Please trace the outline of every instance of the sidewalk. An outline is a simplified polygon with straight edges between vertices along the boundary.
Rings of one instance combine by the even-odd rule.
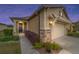
[[[21,51],[22,54],[39,54],[39,52],[34,49],[33,48],[33,47],[29,41],[24,35],[25,34],[19,34],[20,39]]]

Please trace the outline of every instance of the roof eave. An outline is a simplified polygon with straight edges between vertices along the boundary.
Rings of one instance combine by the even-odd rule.
[[[23,21],[21,20],[27,21],[27,19],[15,17],[11,17],[9,18],[13,21],[11,22],[15,22],[12,20],[20,20]]]
[[[45,8],[63,8],[65,6],[55,7],[48,7],[42,6],[43,4],[31,15],[28,19],[28,21],[35,16],[42,10]]]

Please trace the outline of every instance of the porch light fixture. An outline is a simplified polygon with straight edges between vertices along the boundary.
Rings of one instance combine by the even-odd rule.
[[[22,23],[22,21],[19,21],[19,23]]]
[[[49,21],[49,24],[52,25],[53,23],[53,21]]]
[[[53,23],[52,19],[54,19],[50,16],[48,16],[49,21],[49,25],[52,25]]]
[[[52,25],[53,23],[53,19],[55,19],[56,18],[54,14],[55,13],[50,14],[48,17],[49,21],[49,25]]]

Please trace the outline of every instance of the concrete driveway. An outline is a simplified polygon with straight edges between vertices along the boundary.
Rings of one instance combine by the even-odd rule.
[[[61,45],[63,48],[73,54],[79,54],[79,38],[73,37],[65,36],[58,39],[55,39],[54,41]]]

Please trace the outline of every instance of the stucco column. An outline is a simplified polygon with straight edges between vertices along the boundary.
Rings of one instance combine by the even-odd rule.
[[[51,38],[51,30],[49,26],[49,19],[48,19],[46,10],[43,10],[45,11],[41,13],[40,18],[40,38],[42,42],[50,42]]]
[[[26,24],[27,22],[26,27],[27,29],[25,30],[29,30],[29,22],[27,20]]]
[[[13,30],[13,34],[16,35],[16,34],[17,30],[16,32],[17,25],[15,24],[17,24],[15,20],[14,21],[14,25]]]
[[[73,32],[73,25],[71,25],[71,32]]]
[[[40,37],[42,42],[50,42],[51,37],[50,36],[50,29],[41,29],[40,32]]]

